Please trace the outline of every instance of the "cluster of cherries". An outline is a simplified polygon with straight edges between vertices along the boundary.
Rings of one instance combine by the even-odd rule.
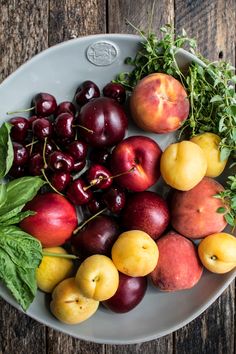
[[[73,102],[67,101],[57,104],[55,97],[48,93],[37,93],[32,102],[32,107],[28,111],[33,110],[34,114],[28,118],[16,116],[8,121],[12,125],[11,136],[13,142],[14,158],[13,164],[8,176],[16,178],[26,175],[37,176],[43,176],[54,191],[64,195],[76,205],[86,205],[92,215],[106,208],[114,213],[118,213],[125,205],[125,191],[112,183],[115,178],[109,170],[109,165],[111,153],[109,147],[91,148],[88,141],[82,138],[80,132],[84,131],[95,138],[96,132],[81,125],[78,119],[81,108],[89,102],[100,97],[100,91],[97,85],[91,81],[85,81],[76,90]],[[122,105],[126,99],[126,91],[122,85],[115,83],[108,83],[103,89],[103,96],[114,100]]]

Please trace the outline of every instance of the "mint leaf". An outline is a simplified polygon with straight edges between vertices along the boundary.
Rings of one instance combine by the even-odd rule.
[[[7,174],[11,167],[13,162],[14,153],[13,152],[13,148],[10,136],[11,127],[13,127],[8,123],[3,123],[0,129],[0,178],[2,178]]]
[[[4,184],[0,184],[0,208],[3,204],[4,205],[5,202],[7,198],[6,185]]]
[[[36,176],[37,177],[22,177],[9,182],[6,185],[7,198],[4,204],[0,209],[0,215],[2,215],[11,211],[16,208],[26,204],[26,203],[34,198],[38,192],[39,190],[45,183],[42,179]]]
[[[18,214],[23,209],[24,205],[25,204],[21,205],[17,207],[2,215],[0,215],[0,223],[2,223],[7,220],[10,219]],[[1,211],[1,207],[0,209]]]
[[[16,215],[2,222],[0,222],[0,227],[3,226],[13,225],[16,224],[20,223],[23,219],[29,216],[34,215],[37,213],[33,211],[28,210],[30,211],[26,211],[19,213]]]
[[[17,302],[21,305],[22,309],[26,311],[36,295],[37,288],[36,277],[36,270],[40,263],[42,258],[42,247],[39,241],[35,238],[24,232],[19,228],[15,226],[0,226],[0,278],[15,298]]]

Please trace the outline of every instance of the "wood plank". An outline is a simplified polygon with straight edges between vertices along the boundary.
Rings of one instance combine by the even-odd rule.
[[[131,33],[138,34],[131,26],[126,23],[126,19],[135,26],[141,30],[148,31],[149,27],[152,21],[152,28],[154,32],[159,30],[159,28],[167,23],[172,23],[174,18],[174,1],[172,0],[161,1],[145,0],[109,0],[108,3],[108,33]],[[153,16],[151,16],[153,7]]]
[[[18,1],[11,0],[7,1],[1,1],[0,32],[0,82],[24,62],[47,47],[48,29],[48,2],[43,0],[37,0],[33,1],[29,0],[20,0]]]
[[[79,36],[106,32],[106,0],[64,0],[60,1],[54,0],[50,0],[49,23],[49,46],[53,45],[60,42],[74,38]]]
[[[234,0],[224,1],[219,0],[215,1],[209,1],[203,0],[195,2],[180,0],[176,0],[175,5],[175,26],[178,31],[184,28],[189,36],[197,39],[199,52],[211,60],[218,60],[221,58],[234,64],[235,62],[235,52],[236,30],[235,26],[236,12],[236,4]],[[198,318],[187,326],[175,333],[175,349],[176,353],[219,353],[234,353],[235,327],[235,285],[234,281],[219,299],[206,311]]]
[[[4,300],[0,299],[0,321],[1,325],[0,336],[0,354],[26,354],[26,349],[28,354],[46,354],[46,334],[45,327],[24,314],[5,302]]]

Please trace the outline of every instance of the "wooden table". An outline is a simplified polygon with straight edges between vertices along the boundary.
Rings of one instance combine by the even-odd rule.
[[[124,22],[126,18],[140,28],[147,29],[153,1],[149,0],[0,0],[0,81],[2,80],[28,59],[48,47],[60,42],[82,35],[111,32],[118,33],[134,33],[133,29]],[[4,301],[0,299],[0,354],[34,353],[41,354],[110,353],[126,354],[131,353],[176,353],[185,354],[200,353],[231,354],[235,353],[235,287],[232,283],[218,300],[206,311],[199,317],[183,328],[163,338],[142,344],[121,346],[111,345],[100,345],[78,340],[42,325],[16,310]],[[222,58],[234,64],[235,59],[236,19],[236,5],[235,0],[156,0],[153,21],[153,28],[157,33],[160,26],[169,23],[174,23],[177,30],[185,29],[189,36],[194,36],[198,42],[199,51],[211,60]]]

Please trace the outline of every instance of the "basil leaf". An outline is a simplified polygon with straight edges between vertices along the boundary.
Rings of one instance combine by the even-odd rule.
[[[45,183],[43,180],[36,176],[37,177],[30,177],[26,176],[28,177],[22,177],[9,182],[6,184],[7,192],[7,198],[5,203],[0,209],[0,215],[2,215],[9,212],[17,207],[21,206],[28,202],[29,201],[34,198],[39,190]]]
[[[24,205],[25,204],[21,205],[17,207],[2,215],[0,215],[0,223],[1,223],[15,216],[23,209]],[[0,209],[1,211],[1,207]]]
[[[4,184],[0,184],[0,208],[3,204],[4,205],[5,202],[7,198],[6,185]]]
[[[3,226],[12,225],[20,223],[23,219],[31,215],[35,215],[37,213],[33,211],[25,211],[20,213],[19,213],[11,218],[7,219],[6,221],[0,222],[0,228],[3,224]]]
[[[36,275],[36,270],[40,263],[42,258],[42,248],[40,242],[35,238],[24,232],[19,228],[15,226],[1,227],[0,228],[0,278],[11,292],[12,294],[20,305],[26,311],[36,295],[37,288]]]
[[[11,167],[13,162],[14,153],[13,152],[13,148],[10,136],[11,127],[13,127],[8,123],[3,123],[0,129],[0,178],[2,178],[7,174]]]

